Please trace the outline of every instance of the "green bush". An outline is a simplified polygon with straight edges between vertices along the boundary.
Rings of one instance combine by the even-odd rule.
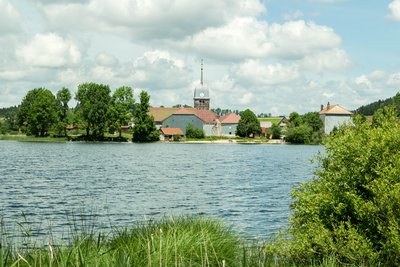
[[[286,141],[287,141],[294,144],[307,144],[311,143],[312,129],[311,127],[305,124],[301,124],[301,125],[293,127],[288,129],[286,133]]]
[[[286,238],[280,238],[273,244],[266,247],[266,251],[278,256],[282,260],[289,259],[297,263],[306,264],[312,261],[320,261],[324,258],[332,256],[340,263],[347,264],[375,266],[379,264],[386,266],[400,266],[400,123],[393,106],[379,111],[375,115],[375,119],[373,123],[354,118],[354,124],[339,128],[336,134],[329,136],[327,140],[325,156],[319,158],[320,169],[316,170],[316,177],[312,180],[303,184],[292,192],[294,202],[291,206],[293,213],[290,219],[290,226]]]
[[[194,128],[192,124],[189,123],[186,128],[186,137],[188,138],[192,138],[201,139],[205,137],[204,131],[200,129]]]

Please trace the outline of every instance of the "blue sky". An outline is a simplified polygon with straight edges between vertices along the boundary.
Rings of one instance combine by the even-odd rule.
[[[199,83],[201,58],[205,63],[205,83],[210,89],[212,107],[239,109],[249,108],[258,113],[271,113],[275,115],[286,115],[293,111],[301,113],[318,110],[321,104],[328,102],[339,104],[349,109],[397,94],[400,88],[400,0],[377,1],[333,0],[205,0],[201,1],[181,0],[128,0],[122,1],[100,0],[31,0],[0,0],[0,108],[19,104],[26,93],[32,88],[45,87],[55,92],[64,86],[75,92],[78,85],[84,82],[95,82],[109,84],[112,90],[124,85],[133,87],[137,96],[141,89],[150,92],[152,106],[183,104],[192,104],[193,88]]]

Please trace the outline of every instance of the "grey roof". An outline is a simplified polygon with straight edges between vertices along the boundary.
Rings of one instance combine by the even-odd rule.
[[[209,92],[208,88],[203,85],[199,85],[199,86],[195,88],[194,93],[194,98],[197,99],[210,99]]]

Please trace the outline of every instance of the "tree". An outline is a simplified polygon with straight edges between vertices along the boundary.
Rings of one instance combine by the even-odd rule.
[[[83,125],[86,129],[86,136],[88,139],[92,131],[92,139],[102,139],[104,135],[105,130],[108,123],[108,114],[111,97],[110,96],[110,90],[108,85],[105,85],[93,83],[85,83],[78,86],[78,90],[76,96],[76,100],[78,101],[76,109],[79,117]]]
[[[133,113],[135,101],[133,97],[133,89],[130,87],[124,86],[117,89],[113,94],[111,99],[110,112],[110,124],[113,128],[118,130],[120,139],[121,138],[122,132],[121,127],[128,124],[133,117]]]
[[[52,92],[47,89],[43,88],[37,88],[29,91],[22,101],[19,109],[18,116],[18,121],[20,126],[27,124],[28,133],[37,136],[43,136],[47,135],[48,131],[57,120],[57,104],[56,99],[52,93]]]
[[[255,135],[260,134],[261,134],[261,127],[259,122],[256,116],[251,110],[247,109],[241,113],[241,119],[240,119],[237,127],[236,134],[237,135],[241,137],[255,137]]]
[[[204,131],[202,129],[198,129],[194,127],[193,126],[191,123],[189,123],[186,128],[186,137],[190,138],[194,138],[201,139],[205,137]]]
[[[140,95],[140,103],[137,108],[135,114],[133,132],[133,142],[153,142],[159,140],[159,133],[155,125],[154,118],[148,114],[150,106],[149,103],[150,97],[146,91],[142,91]]]
[[[63,88],[58,91],[56,95],[57,102],[58,106],[58,123],[60,130],[61,128],[65,136],[67,136],[67,132],[66,128],[68,124],[68,110],[69,112],[68,102],[71,100],[72,96],[68,88],[63,87]]]
[[[291,128],[292,127],[296,127],[302,124],[303,123],[302,118],[297,112],[292,112],[289,116],[289,120]]]
[[[281,137],[281,129],[279,125],[277,124],[273,124],[271,128],[272,139],[280,139]]]
[[[319,112],[309,112],[301,116],[301,118],[302,122],[310,126],[314,132],[316,132],[321,130],[323,126],[322,120],[320,119]]]
[[[342,264],[349,264],[369,266],[400,266],[400,260],[400,151],[400,125],[395,106],[376,111],[373,123],[355,118],[354,124],[340,127],[335,135],[330,135],[327,139],[324,156],[320,156],[318,160],[320,167],[316,172],[315,178],[303,184],[292,192],[294,202],[291,206],[293,213],[290,219],[289,238],[284,241],[285,247],[282,246],[282,257],[292,256],[299,262],[317,262],[323,257],[334,257]]]

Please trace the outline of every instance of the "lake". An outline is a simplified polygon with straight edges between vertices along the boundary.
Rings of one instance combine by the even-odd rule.
[[[68,232],[71,222],[79,221],[82,217],[98,229],[106,231],[115,226],[128,226],[144,220],[166,216],[200,214],[221,219],[238,231],[254,238],[265,239],[288,224],[290,192],[293,187],[304,181],[312,178],[315,166],[308,161],[324,148],[317,146],[216,144],[109,144],[67,143],[33,143],[0,141],[0,218],[8,231],[12,232],[19,229],[17,221],[32,229],[32,235],[42,237],[47,235],[50,227],[53,234],[63,236]]]

